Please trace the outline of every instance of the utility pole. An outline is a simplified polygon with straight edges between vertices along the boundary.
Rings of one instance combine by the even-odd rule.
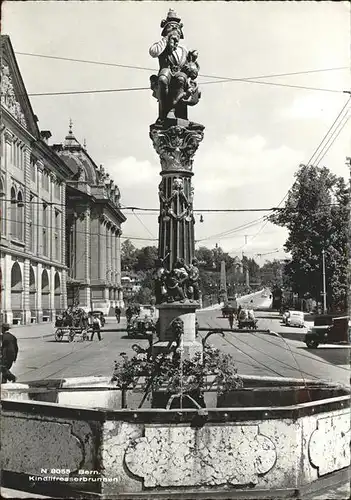
[[[326,301],[327,297],[326,288],[326,283],[325,264],[325,251],[323,248],[322,253],[322,260],[323,278],[323,313],[326,314],[327,310],[327,306]]]

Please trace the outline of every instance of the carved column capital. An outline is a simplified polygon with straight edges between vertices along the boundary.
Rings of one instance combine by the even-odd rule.
[[[193,161],[195,153],[200,143],[203,139],[204,133],[204,126],[195,123],[185,122],[187,126],[179,125],[173,125],[166,128],[156,124],[150,125],[150,136],[154,147],[160,158],[161,165],[163,171],[173,170],[182,171],[192,171]]]

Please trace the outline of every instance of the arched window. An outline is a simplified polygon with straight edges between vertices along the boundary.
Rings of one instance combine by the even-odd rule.
[[[11,238],[16,238],[17,236],[17,203],[16,192],[14,187],[12,187],[11,190]]]
[[[17,238],[22,241],[23,241],[24,237],[24,207],[23,196],[21,191],[19,191],[17,195]]]

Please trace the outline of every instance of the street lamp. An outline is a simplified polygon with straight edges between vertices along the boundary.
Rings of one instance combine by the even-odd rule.
[[[325,263],[325,251],[323,248],[322,253],[322,263],[323,281],[323,313],[325,314],[327,311],[327,305],[326,301],[327,297],[326,288],[326,282]]]

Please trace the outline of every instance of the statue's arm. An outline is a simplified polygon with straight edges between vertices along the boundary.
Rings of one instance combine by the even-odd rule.
[[[154,58],[159,57],[157,56],[161,55],[167,46],[167,38],[165,37],[159,41],[155,43],[150,47],[149,52],[150,56]]]

